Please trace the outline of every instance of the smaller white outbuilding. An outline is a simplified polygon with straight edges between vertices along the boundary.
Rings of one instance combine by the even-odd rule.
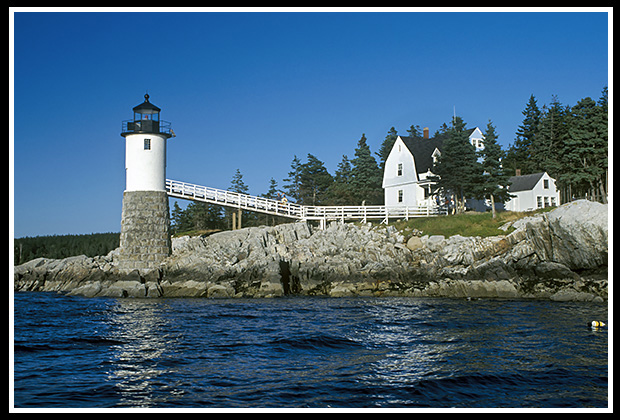
[[[511,194],[515,196],[505,203],[505,209],[509,211],[519,211],[517,212],[530,211],[551,206],[560,206],[560,200],[559,192],[556,187],[555,179],[551,177],[545,172],[511,177],[509,180],[511,184],[508,189]]]

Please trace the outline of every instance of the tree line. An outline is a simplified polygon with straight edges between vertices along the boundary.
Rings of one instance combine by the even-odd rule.
[[[583,98],[573,106],[561,104],[557,96],[553,96],[550,104],[539,108],[535,96],[531,96],[523,112],[524,118],[516,133],[515,141],[507,150],[503,165],[513,172],[519,168],[523,174],[546,171],[554,178],[561,194],[561,202],[567,202],[577,198],[585,198],[606,203],[608,191],[608,87],[602,90],[600,98],[596,101],[589,97]]]
[[[574,106],[562,105],[554,95],[551,103],[538,108],[536,98],[532,95],[523,112],[524,118],[515,135],[514,142],[504,151],[497,142],[499,135],[490,119],[483,133],[485,137],[485,148],[477,153],[468,136],[470,130],[460,116],[454,116],[449,123],[443,123],[432,137],[443,136],[443,152],[434,167],[436,185],[432,193],[453,199],[459,212],[464,211],[466,198],[487,199],[494,203],[505,202],[511,197],[508,193],[509,179],[520,168],[522,175],[545,171],[556,179],[562,203],[581,196],[605,202],[607,194],[607,113],[607,86],[597,102],[588,97],[581,100]],[[399,133],[391,126],[377,153],[372,154],[364,132],[357,142],[352,159],[345,154],[332,175],[317,155],[308,152],[305,161],[294,155],[287,177],[282,180],[282,187],[272,176],[268,191],[259,196],[276,200],[284,199],[303,205],[381,205],[384,201],[382,182],[385,162]],[[225,210],[218,206],[192,202],[183,211],[175,202],[171,216],[173,233],[195,230],[226,229],[231,227],[232,210]],[[243,226],[280,223],[290,219],[275,217],[243,211]],[[238,168],[227,190],[247,194],[249,190]],[[411,125],[404,136],[422,138],[422,131],[419,125]]]
[[[111,251],[119,247],[120,237],[120,233],[92,233],[94,234],[76,235],[59,235],[47,236],[25,237],[14,239],[14,264],[19,265],[36,258],[42,257],[54,259],[60,259],[78,255],[85,255],[91,257],[108,254]]]

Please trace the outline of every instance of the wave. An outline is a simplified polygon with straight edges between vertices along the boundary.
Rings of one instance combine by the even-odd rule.
[[[101,337],[72,337],[69,341],[73,343],[81,343],[95,345],[111,346],[112,345],[123,345],[129,343],[126,341],[120,340]]]
[[[269,344],[276,346],[307,350],[321,349],[344,350],[363,346],[358,342],[345,337],[338,337],[322,334],[308,337],[290,338],[283,338],[274,340]]]
[[[38,353],[36,352],[55,350],[52,346],[44,344],[20,344],[14,343],[14,354],[23,353]]]

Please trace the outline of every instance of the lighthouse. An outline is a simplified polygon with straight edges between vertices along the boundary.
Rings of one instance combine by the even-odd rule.
[[[168,198],[165,186],[166,172],[166,152],[168,139],[174,136],[170,123],[160,119],[160,108],[149,102],[149,94],[144,94],[144,102],[133,108],[133,119],[123,121],[121,135],[125,140],[125,155],[126,185],[123,197],[120,244],[120,255],[119,270],[127,272],[135,270],[146,272],[157,269],[163,260],[170,254],[169,211]]]

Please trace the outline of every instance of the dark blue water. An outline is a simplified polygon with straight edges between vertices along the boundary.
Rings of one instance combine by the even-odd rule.
[[[241,300],[178,299],[153,300],[69,297],[52,293],[15,293],[14,303],[14,407],[608,407],[608,330],[593,331],[585,325],[593,319],[607,321],[607,304],[535,301],[390,298],[296,298]]]

